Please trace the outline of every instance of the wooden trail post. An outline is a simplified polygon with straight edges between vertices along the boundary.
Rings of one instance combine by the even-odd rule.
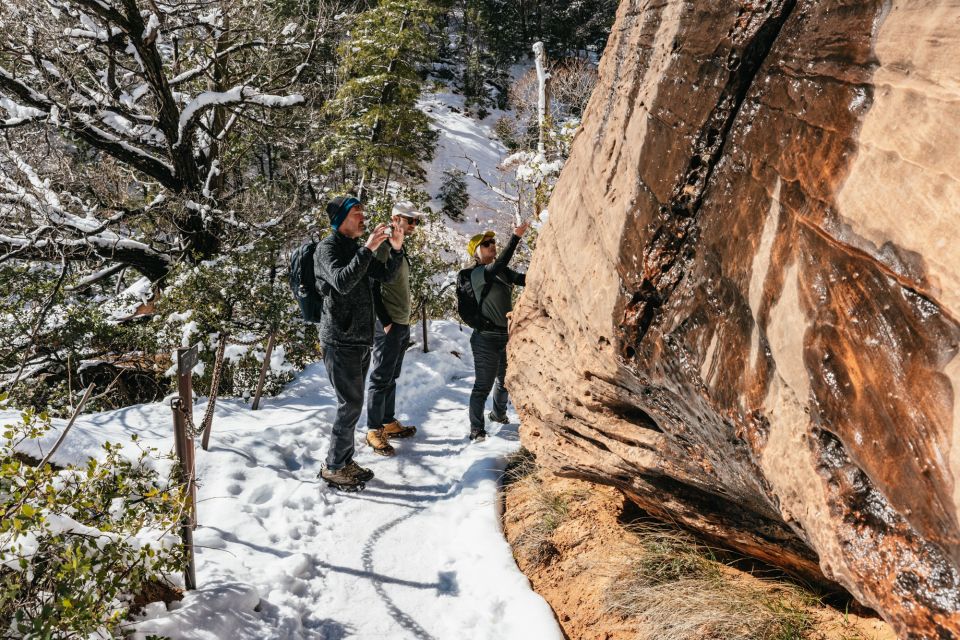
[[[192,534],[197,522],[196,513],[195,454],[193,418],[192,371],[198,360],[198,345],[188,348],[178,349],[178,396],[171,401],[173,416],[176,453],[181,466],[182,474],[187,486],[187,502],[182,520],[181,535],[186,553],[185,585],[188,590],[196,589],[195,558]]]
[[[270,332],[268,339],[263,364],[261,368],[258,381],[254,400],[251,409],[258,410],[266,374],[269,367],[275,340],[275,334]]]

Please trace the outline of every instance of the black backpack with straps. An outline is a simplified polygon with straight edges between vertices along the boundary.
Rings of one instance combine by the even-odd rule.
[[[490,290],[493,283],[487,281],[478,296],[473,286],[471,275],[475,269],[484,267],[477,266],[463,269],[458,272],[456,285],[457,311],[463,323],[475,330],[487,330],[492,327],[492,323],[484,317],[481,310],[483,302]]]
[[[325,294],[329,292],[329,285],[323,281],[318,284],[314,269],[314,256],[318,242],[311,241],[303,244],[292,252],[290,261],[289,284],[300,308],[303,319],[308,322],[320,322]]]

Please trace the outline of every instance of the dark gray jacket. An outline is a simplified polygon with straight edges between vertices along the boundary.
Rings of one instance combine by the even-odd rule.
[[[322,345],[371,347],[374,334],[374,317],[373,281],[385,281],[390,279],[398,269],[403,252],[391,250],[386,264],[374,259],[374,253],[354,239],[348,238],[336,230],[318,244],[314,256],[314,265],[318,291],[326,283],[321,293],[325,294],[319,330]]]

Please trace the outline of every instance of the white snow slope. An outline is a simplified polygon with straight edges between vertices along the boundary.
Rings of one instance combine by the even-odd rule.
[[[562,637],[551,611],[518,570],[499,527],[497,487],[507,456],[518,449],[517,423],[487,427],[493,435],[481,444],[468,444],[467,404],[474,377],[468,330],[450,322],[434,322],[430,333],[431,353],[423,354],[419,346],[408,351],[398,390],[398,418],[420,429],[412,439],[396,441],[396,457],[378,457],[363,442],[364,414],[358,427],[356,460],[377,474],[362,493],[346,494],[329,488],[316,477],[326,452],[336,403],[322,363],[309,366],[278,398],[268,398],[255,413],[239,400],[218,401],[209,452],[198,448],[199,506],[196,532],[198,588],[167,608],[161,603],[150,604],[133,637],[142,640],[150,633],[191,640],[396,638],[548,640]],[[125,441],[136,432],[147,445],[172,450],[171,409],[156,403],[82,417],[54,458],[62,463],[97,454],[103,440]],[[56,433],[37,445],[47,450]],[[205,401],[195,405],[195,415],[203,415]],[[16,414],[1,412],[0,419],[13,420]]]

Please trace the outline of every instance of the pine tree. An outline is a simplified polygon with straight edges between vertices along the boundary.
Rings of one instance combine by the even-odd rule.
[[[376,7],[359,14],[340,47],[342,84],[325,111],[334,122],[332,135],[326,140],[327,170],[339,170],[344,182],[356,187],[361,196],[375,184],[385,187],[393,180],[408,183],[418,183],[424,179],[423,163],[432,157],[436,134],[430,129],[428,117],[416,105],[423,83],[422,70],[432,58],[435,48],[431,35],[436,23],[440,5],[430,0],[386,0]]]
[[[465,172],[456,168],[444,170],[445,180],[437,197],[443,202],[442,212],[454,220],[462,220],[464,212],[469,203],[469,196],[465,176]]]

